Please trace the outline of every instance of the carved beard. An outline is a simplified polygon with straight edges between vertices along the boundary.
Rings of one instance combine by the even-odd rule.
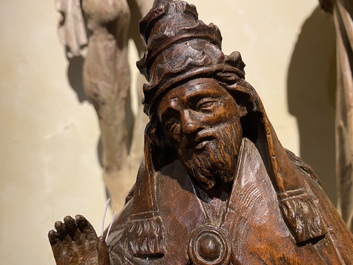
[[[179,153],[179,157],[191,176],[205,189],[208,190],[212,188],[217,184],[224,183],[229,183],[234,181],[237,163],[237,159],[242,137],[242,131],[238,121],[237,121],[217,126],[212,129],[212,135],[213,139],[209,142],[206,145],[202,150],[197,150],[193,148],[186,148]]]

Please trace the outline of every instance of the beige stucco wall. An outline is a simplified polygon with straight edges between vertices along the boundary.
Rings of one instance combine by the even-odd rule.
[[[97,147],[100,135],[96,115],[91,105],[86,101],[80,101],[80,97],[71,87],[68,80],[68,65],[63,48],[59,43],[56,30],[59,16],[54,8],[54,1],[31,0],[0,1],[0,119],[1,123],[0,144],[0,264],[12,265],[27,264],[54,264],[47,236],[47,231],[53,227],[54,221],[60,220],[66,215],[84,214],[99,231],[105,202],[105,191],[101,178],[101,171],[97,153]],[[265,1],[259,0],[246,1],[234,0],[207,1],[203,0],[191,0],[198,8],[200,18],[207,23],[214,22],[222,31],[224,39],[224,51],[228,54],[234,50],[240,50],[246,63],[247,80],[257,89],[263,100],[269,116],[284,145],[299,155],[301,145],[298,124],[295,111],[289,111],[287,95],[289,84],[297,84],[302,87],[299,79],[306,74],[297,75],[291,73],[292,69],[304,69],[310,75],[310,70],[304,59],[302,67],[293,55],[298,54],[303,58],[309,58],[311,53],[298,46],[302,28],[313,16],[314,11],[318,4],[316,0]],[[313,98],[323,97],[322,125],[327,117],[332,115],[332,94],[328,93],[327,83],[333,84],[326,76],[322,76],[323,81],[318,81],[319,90],[314,89]],[[310,64],[310,68],[323,67],[322,73],[332,70],[332,46],[331,51],[321,65]],[[325,133],[314,132],[323,145],[332,145],[332,135],[327,138]],[[299,98],[293,104],[298,107],[300,100],[315,108],[315,100],[308,104],[302,96],[294,91],[294,96]],[[328,170],[325,166],[329,165],[332,173],[332,165],[320,159],[317,166],[324,172]],[[314,149],[306,152],[312,152],[314,157],[327,157]],[[331,195],[334,194],[334,179],[327,187],[331,186]],[[318,41],[318,49],[327,43]],[[322,20],[329,21],[321,12]],[[334,125],[328,122],[328,128]],[[310,128],[310,124],[302,128]],[[306,42],[310,43],[306,35]]]

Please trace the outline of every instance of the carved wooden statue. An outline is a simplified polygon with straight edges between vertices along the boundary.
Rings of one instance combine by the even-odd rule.
[[[138,173],[136,182],[126,201],[125,207],[114,222],[105,242],[102,236],[98,238],[93,228],[83,216],[66,217],[63,222],[57,222],[49,237],[57,264],[213,264],[353,264],[353,237],[323,191],[318,178],[310,167],[281,145],[268,119],[260,98],[254,89],[244,78],[244,64],[239,53],[234,52],[228,56],[221,52],[221,34],[214,24],[206,25],[199,20],[195,7],[181,1],[157,1],[152,9],[140,23],[140,30],[147,44],[147,51],[137,66],[150,82],[144,86],[144,108],[150,119],[145,131],[145,160]]]

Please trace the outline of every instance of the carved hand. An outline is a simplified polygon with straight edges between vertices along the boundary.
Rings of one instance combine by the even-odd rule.
[[[80,215],[76,215],[76,220],[70,216],[64,217],[64,222],[58,221],[55,224],[55,230],[51,230],[48,235],[49,239],[57,265],[78,265],[76,264],[85,265],[110,265],[108,249],[103,237],[97,237],[96,233],[93,227],[86,219],[86,218]]]
[[[67,48],[66,54],[70,58],[78,56],[82,56],[85,57],[87,51],[88,39],[86,31],[85,24],[82,13],[80,1],[78,0],[55,0],[56,9],[62,14],[61,21],[59,25],[59,37],[61,41]]]

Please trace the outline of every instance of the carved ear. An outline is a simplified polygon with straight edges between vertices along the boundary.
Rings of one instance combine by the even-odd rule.
[[[239,115],[241,118],[246,116],[248,112],[247,109],[247,107],[245,106],[238,105],[238,109]]]
[[[147,125],[145,131],[145,141],[148,140],[149,142],[149,148],[151,152],[151,160],[154,167],[154,170],[158,171],[164,166],[170,163],[175,160],[177,156],[175,151],[172,147],[168,140],[165,136],[163,131],[160,125],[156,119],[152,120]]]
[[[157,133],[156,122],[153,122],[153,125],[151,120],[146,126],[145,129],[145,141],[147,137],[148,141],[150,141],[150,144],[157,145],[159,144],[157,136]]]

